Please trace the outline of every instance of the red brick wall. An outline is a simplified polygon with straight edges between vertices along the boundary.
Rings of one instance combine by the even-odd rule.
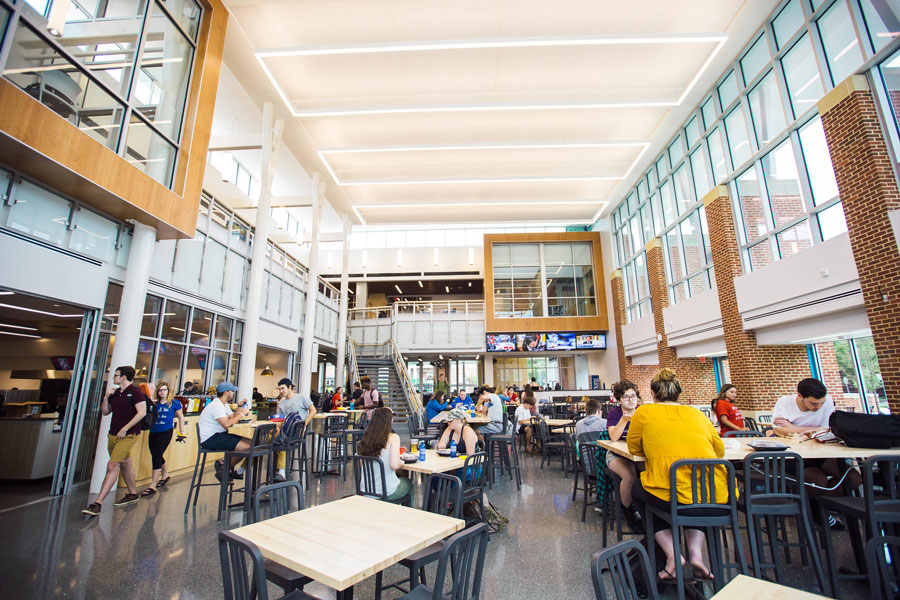
[[[820,378],[825,385],[837,408],[853,410],[859,412],[863,412],[859,394],[845,394],[840,370],[833,342],[816,344],[820,370]]]
[[[770,411],[776,399],[795,390],[799,380],[810,376],[808,356],[805,346],[758,346],[754,333],[745,331],[738,308],[734,282],[734,278],[743,274],[730,199],[726,193],[707,202],[706,213],[709,227],[711,247],[730,371],[730,380],[739,390],[737,403],[741,409]]]
[[[821,116],[848,227],[850,240],[859,276],[869,322],[891,412],[900,412],[900,264],[897,241],[893,235],[888,212],[900,208],[900,197],[892,164],[871,92],[866,89],[851,92]]]

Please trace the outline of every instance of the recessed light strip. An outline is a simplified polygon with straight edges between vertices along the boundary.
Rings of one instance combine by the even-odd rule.
[[[0,327],[25,330],[28,331],[38,331],[38,329],[34,327],[23,326],[3,323],[0,323]]]
[[[60,314],[41,310],[12,305],[4,304],[0,303],[0,307],[34,313],[47,315],[59,318],[82,318],[84,314]]]
[[[573,143],[556,142],[540,143],[500,143],[466,144],[426,145],[374,146],[368,147],[349,147],[325,148],[317,151],[321,154],[374,153],[395,152],[453,151],[464,150],[550,149],[614,148],[619,147],[648,147],[648,142],[634,140],[634,141],[581,142]]]
[[[42,339],[42,336],[15,332],[0,331],[0,335],[6,335],[23,337],[37,339]]]
[[[454,184],[510,183],[522,182],[526,183],[547,182],[592,181],[616,181],[622,179],[622,176],[523,176],[517,177],[475,178],[447,179],[421,179],[399,180],[362,180],[340,181],[339,185],[348,187],[359,186],[407,185]]]

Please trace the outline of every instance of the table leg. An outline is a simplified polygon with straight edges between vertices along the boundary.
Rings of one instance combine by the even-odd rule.
[[[353,585],[343,590],[336,591],[336,600],[352,600],[354,596],[353,591]]]

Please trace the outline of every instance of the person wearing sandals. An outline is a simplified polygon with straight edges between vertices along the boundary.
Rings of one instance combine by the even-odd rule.
[[[386,493],[388,501],[394,501],[409,497],[409,505],[414,507],[413,489],[410,480],[404,477],[398,477],[396,471],[403,468],[403,462],[400,457],[400,437],[392,431],[393,412],[390,408],[382,407],[374,410],[363,435],[358,444],[358,452],[359,456],[377,457],[383,463],[386,489],[382,492],[380,479],[375,478],[373,494]]]
[[[634,485],[633,496],[637,501],[668,513],[670,506],[670,466],[679,459],[714,459],[724,457],[724,443],[710,420],[694,407],[677,404],[683,388],[672,369],[664,368],[653,379],[650,384],[653,403],[639,406],[630,420],[627,444],[629,453],[644,455],[646,468]],[[658,573],[659,580],[665,583],[676,582],[673,536],[669,525],[656,518],[653,523],[655,539],[666,555],[665,568]],[[685,537],[689,560],[696,580],[712,580],[712,575],[702,556],[705,536],[702,530],[685,528]],[[680,469],[676,478],[676,489],[679,503],[690,503],[692,499],[692,480],[690,469]],[[729,500],[727,474],[723,466],[716,466],[715,503],[724,503]],[[694,509],[698,516],[706,516],[711,509]],[[685,564],[684,557],[677,557]]]
[[[171,441],[174,428],[174,417],[177,416],[178,422],[178,441],[184,442],[184,420],[180,400],[176,405],[173,401],[169,386],[165,381],[160,381],[156,387],[152,400],[156,406],[157,416],[155,424],[148,431],[148,445],[152,460],[153,475],[151,484],[142,491],[141,496],[151,496],[156,493],[158,488],[166,485],[170,478],[166,468],[166,462],[164,454]]]

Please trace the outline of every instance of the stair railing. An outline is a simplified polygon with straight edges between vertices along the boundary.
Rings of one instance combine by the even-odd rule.
[[[406,362],[395,343],[392,337],[388,342],[393,362],[400,379],[401,387],[403,390],[410,412],[416,411],[414,413],[421,415],[423,411],[421,399],[410,378]]]
[[[347,350],[347,354],[349,361],[350,381],[350,385],[352,388],[353,383],[358,382],[360,378],[355,345],[356,347],[356,343],[352,338],[348,338],[347,343],[348,347]]]

